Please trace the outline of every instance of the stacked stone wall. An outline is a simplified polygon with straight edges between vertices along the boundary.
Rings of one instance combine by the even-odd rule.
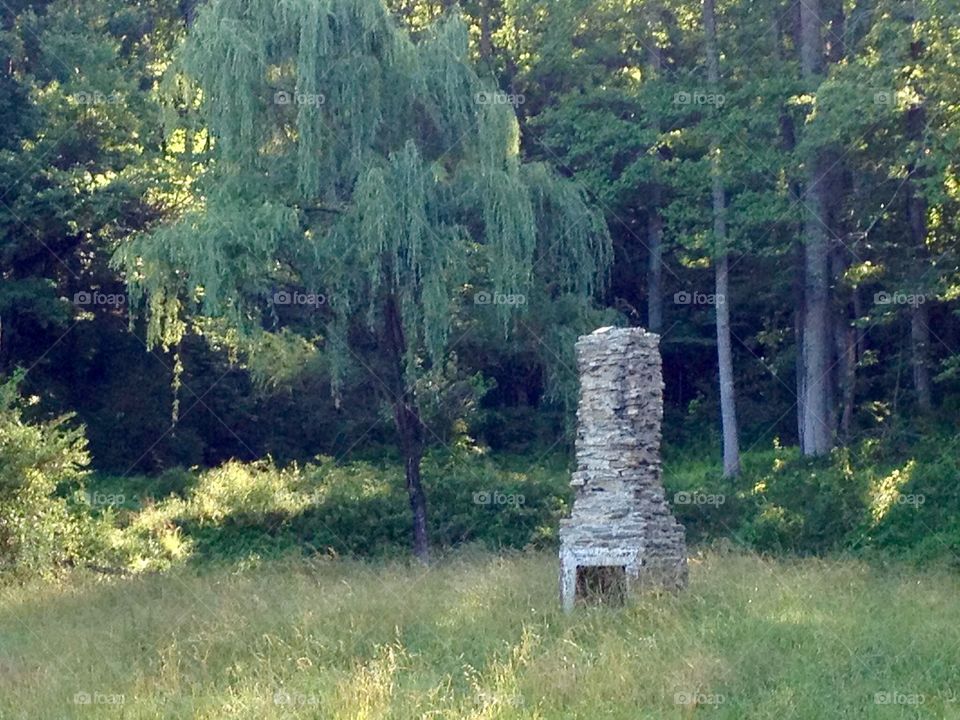
[[[663,385],[658,336],[638,328],[603,328],[580,338],[575,346],[581,386],[577,416],[576,465],[571,484],[576,489],[572,515],[561,523],[561,591],[565,607],[572,607],[577,588],[577,568],[604,566],[624,567],[629,590],[641,587],[683,588],[687,581],[685,532],[670,512],[661,482],[660,442],[663,411]]]

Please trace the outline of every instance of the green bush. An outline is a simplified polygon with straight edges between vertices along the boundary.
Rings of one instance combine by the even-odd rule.
[[[456,453],[433,454],[424,464],[424,479],[427,487],[433,537],[442,545],[450,546],[468,542],[478,542],[492,549],[501,548],[547,547],[556,543],[559,520],[570,509],[569,472],[566,466],[534,457],[506,457],[495,461],[482,454]]]
[[[875,549],[911,555],[925,561],[960,552],[960,461],[942,436],[914,444],[911,457],[872,440],[816,460],[801,457],[794,447],[746,452],[740,477],[722,478],[718,463],[702,456],[668,452],[663,476],[666,494],[692,545],[730,539],[760,552],[806,554]],[[161,478],[98,478],[96,488],[137,502],[99,512],[99,522],[111,525],[102,552],[112,552],[133,570],[159,569],[184,560],[239,560],[295,553],[366,556],[407,555],[412,523],[401,464],[396,459],[339,463],[322,455],[309,464],[279,467],[269,459],[252,463],[233,462],[202,472],[177,471]],[[501,455],[494,458],[466,445],[453,452],[430,453],[422,465],[432,543],[439,548],[475,543],[491,549],[556,546],[559,519],[570,511],[569,468],[565,456]],[[159,488],[168,488],[172,494],[154,503]]]
[[[18,394],[19,377],[0,384],[0,572],[7,574],[44,574],[81,556],[90,537],[81,516],[72,511],[72,503],[64,496],[80,490],[88,460],[82,428],[69,427],[70,415],[46,422],[29,424],[23,417],[25,403]]]
[[[218,468],[200,473],[184,498],[172,496],[138,513],[124,532],[137,532],[144,539],[177,529],[180,543],[169,545],[179,553],[192,553],[196,560],[278,556],[291,551],[337,555],[378,556],[407,554],[411,535],[411,518],[401,465],[394,463],[353,462],[341,465],[322,455],[311,464],[277,467],[270,459],[252,463],[230,462]],[[476,542],[491,548],[543,547],[554,543],[559,517],[567,510],[567,468],[512,469],[472,451],[431,455],[423,462],[423,480],[427,490],[431,538],[438,548]]]
[[[722,479],[717,462],[702,459],[672,458],[665,466],[664,483],[673,508],[693,542],[732,538],[755,550],[774,553],[820,554],[834,550],[894,552],[924,561],[957,557],[960,552],[960,454],[956,449],[958,438],[942,433],[932,433],[909,444],[890,443],[868,438],[852,448],[837,448],[829,457],[816,459],[802,458],[796,448],[775,447],[768,451],[754,451],[743,455],[743,471],[737,479]],[[722,498],[722,503],[677,503],[677,495]]]
[[[739,536],[756,549],[766,551],[786,551],[803,554],[824,552],[848,546],[864,522],[866,510],[864,498],[868,488],[868,472],[854,471],[849,452],[837,449],[829,459],[808,459],[800,457],[795,448],[790,451],[777,450],[772,463],[764,470],[757,468],[746,477],[752,486],[743,490],[746,511]]]
[[[68,415],[42,422],[28,422],[24,412],[31,401],[21,399],[18,392],[19,376],[0,385],[0,576],[13,577],[49,575],[61,568],[80,565],[110,572],[165,568],[186,554],[178,530],[170,523],[146,527],[143,518],[123,507],[124,503],[99,503],[99,497],[115,498],[124,496],[108,492],[92,493],[86,490],[88,456],[83,426],[72,426],[72,416]]]
[[[916,446],[914,456],[908,461],[899,463],[875,482],[875,490],[872,495],[870,524],[864,533],[863,542],[869,546],[896,554],[905,555],[922,562],[946,559],[957,565],[960,557],[960,459],[957,447],[958,439],[951,440],[931,439]]]
[[[853,547],[868,520],[868,495],[873,469],[863,456],[853,457],[848,450],[837,450],[828,458],[810,459],[801,457],[796,449],[777,446],[768,451],[755,451],[744,455],[742,471],[738,478],[722,478],[717,463],[684,461],[666,466],[665,486],[678,518],[687,526],[689,539],[695,542],[731,538],[755,550],[766,552],[808,554]],[[718,500],[685,504],[677,499],[683,495]]]
[[[196,559],[231,559],[255,556],[273,556],[296,550],[342,553],[374,554],[395,546],[407,528],[402,481],[389,469],[361,462],[338,468],[330,459],[320,457],[315,464],[278,467],[270,459],[249,463],[231,461],[220,467],[200,473],[185,499],[173,497],[150,509],[142,525],[159,529],[171,523],[182,531]]]

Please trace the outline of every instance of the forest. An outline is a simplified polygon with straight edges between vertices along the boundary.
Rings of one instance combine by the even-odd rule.
[[[951,717],[960,683],[951,655],[960,643],[960,212],[960,0],[4,0],[0,5],[0,627],[0,717],[608,718],[665,717]],[[555,580],[560,521],[572,512],[579,382],[575,340],[603,326],[640,327],[658,335],[663,377],[662,487],[690,547],[691,588],[674,596],[643,597],[624,608],[586,608],[580,621],[557,614]],[[70,628],[60,659],[48,623]],[[118,624],[97,637],[97,618],[118,610]],[[84,661],[91,642],[103,662]]]

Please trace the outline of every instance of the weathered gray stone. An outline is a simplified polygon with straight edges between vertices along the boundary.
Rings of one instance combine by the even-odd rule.
[[[576,349],[580,381],[576,451],[577,467],[570,482],[576,493],[571,517],[561,521],[560,580],[562,605],[568,610],[573,608],[577,592],[578,568],[609,567],[625,569],[627,591],[639,588],[680,589],[687,584],[685,530],[671,514],[662,489],[660,455],[663,380],[657,336],[640,328],[606,328],[579,338]]]

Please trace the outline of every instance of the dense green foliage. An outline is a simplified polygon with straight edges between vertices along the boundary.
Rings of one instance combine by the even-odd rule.
[[[179,470],[152,477],[91,477],[85,494],[100,518],[91,545],[105,561],[132,571],[153,570],[184,563],[245,565],[251,562],[293,554],[365,557],[404,555],[412,523],[404,501],[402,463],[390,461],[338,463],[326,456],[308,463],[279,466],[271,460],[247,464],[233,462],[202,472]],[[670,452],[663,483],[675,511],[695,545],[741,546],[757,552],[779,554],[843,553],[871,557],[884,552],[922,562],[954,560],[960,548],[960,491],[948,480],[960,472],[960,452],[941,452],[950,440],[942,435],[922,441],[907,437],[887,443],[867,442],[852,450],[837,450],[828,462],[803,459],[793,447],[746,453],[743,471],[738,478],[723,478],[714,462]],[[488,456],[470,452],[430,454],[424,463],[424,481],[431,501],[430,530],[433,541],[440,549],[475,543],[490,549],[554,548],[559,518],[570,512],[569,468],[563,456]]]
[[[91,487],[103,497],[116,497],[126,488],[128,505],[120,509],[115,520],[132,539],[168,536],[174,527],[178,540],[167,560],[244,562],[296,552],[362,556],[392,555],[404,552],[409,543],[411,521],[404,498],[402,465],[359,462],[338,466],[330,458],[320,458],[311,463],[280,468],[268,461],[247,465],[234,462],[198,475],[186,473],[161,477],[161,487],[153,480],[99,478]],[[447,547],[465,543],[479,543],[491,549],[553,546],[558,520],[567,508],[566,478],[562,467],[521,473],[509,470],[509,461],[497,463],[485,458],[430,456],[424,464],[424,479],[431,501],[431,535],[436,544]],[[163,500],[164,491],[173,492]]]
[[[793,447],[746,453],[743,474],[737,479],[722,479],[712,463],[678,460],[668,465],[665,480],[676,511],[693,539],[733,541],[760,551],[773,553],[888,552],[923,561],[945,558],[955,562],[960,540],[960,527],[955,520],[960,514],[960,489],[952,480],[960,471],[955,437],[939,435],[921,440],[911,438],[916,446],[892,451],[874,440],[854,448],[835,451],[828,462],[803,459]],[[678,494],[692,498],[690,502],[677,502]]]
[[[142,718],[627,718],[707,716],[727,718],[952,717],[958,698],[960,475],[960,0],[1,0],[0,13],[0,719],[121,716]],[[603,325],[642,325],[659,334],[664,373],[663,482],[671,509],[687,529],[690,586],[680,593],[631,593],[625,604],[561,614],[556,595],[558,525],[570,511],[577,383],[575,337]]]
[[[722,0],[715,6],[721,77],[711,96],[701,3],[625,0],[499,0],[453,3],[424,0],[191,1],[11,0],[0,14],[0,377],[26,369],[19,386],[34,402],[17,404],[10,388],[3,411],[14,453],[3,456],[5,563],[40,569],[74,560],[147,570],[194,557],[264,553],[296,547],[360,554],[393,553],[408,527],[395,408],[415,405],[422,425],[430,528],[438,545],[475,540],[497,547],[549,542],[566,498],[563,467],[572,448],[573,338],[586,327],[609,323],[643,324],[660,330],[666,380],[667,483],[671,492],[723,494],[724,504],[675,506],[697,539],[732,538],[764,551],[814,552],[882,546],[925,558],[957,551],[957,414],[960,404],[960,177],[960,16],[953,0],[820,2],[823,71],[806,78],[801,67],[801,4],[792,0]],[[829,242],[829,372],[831,455],[816,461],[800,459],[805,235],[811,225],[803,200],[811,157],[825,162],[823,230]],[[740,478],[720,479],[711,170],[718,168],[725,191],[736,400],[744,458]],[[470,503],[471,493],[523,486],[532,505],[495,511]],[[84,479],[80,423],[86,428],[94,489],[125,501],[88,507],[75,494]],[[229,494],[251,485],[265,496],[260,511]],[[496,461],[467,459],[461,447],[489,448]],[[25,468],[75,462],[73,475]],[[518,477],[492,468],[507,452]],[[95,523],[67,528],[75,509]],[[395,314],[403,343],[386,331]]]
[[[83,519],[71,513],[64,497],[54,495],[59,490],[67,492],[79,490],[84,477],[87,458],[82,431],[67,427],[68,418],[64,417],[39,425],[32,425],[24,422],[16,380],[0,386],[0,573],[47,572],[57,565],[73,559],[83,551],[79,544]]]
[[[116,512],[124,503],[129,488],[108,492],[85,485],[89,479],[87,444],[82,427],[76,427],[69,415],[42,422],[29,422],[24,418],[29,402],[18,394],[18,377],[0,386],[0,579],[56,575],[75,565],[113,574],[165,568],[187,556],[178,529],[173,524],[145,526],[142,517],[129,522]]]

